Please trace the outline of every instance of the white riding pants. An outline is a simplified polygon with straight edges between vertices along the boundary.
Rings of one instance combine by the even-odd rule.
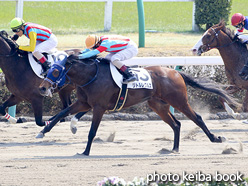
[[[42,53],[45,52],[49,53],[50,52],[55,48],[57,47],[58,42],[57,37],[53,34],[51,34],[50,38],[48,40],[44,41],[43,42],[39,41],[36,42],[36,46],[33,52],[32,52],[34,56],[38,59],[42,58],[43,57]]]
[[[104,57],[108,59],[119,69],[125,64],[122,61],[130,59],[133,57],[135,57],[138,53],[138,48],[136,44],[132,41],[130,41],[125,49],[119,52],[115,53],[110,53]]]

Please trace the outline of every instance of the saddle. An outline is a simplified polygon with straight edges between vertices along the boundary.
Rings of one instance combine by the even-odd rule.
[[[40,62],[31,54],[33,53],[28,53],[28,57],[30,65],[35,74],[39,77],[43,79],[46,78],[41,74],[43,71],[43,69]],[[58,56],[62,54],[67,56],[67,53],[63,51],[57,51],[57,50],[52,53],[43,53],[43,55],[47,58],[50,63],[51,61],[51,66],[53,65],[56,60]]]

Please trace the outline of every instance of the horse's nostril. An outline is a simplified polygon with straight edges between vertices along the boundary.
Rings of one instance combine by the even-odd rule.
[[[39,88],[41,92],[45,92],[46,90],[46,88],[45,87],[41,87]]]

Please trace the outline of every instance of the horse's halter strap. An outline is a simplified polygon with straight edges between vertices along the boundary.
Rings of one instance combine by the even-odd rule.
[[[205,45],[207,48],[207,50],[213,49],[214,48],[218,48],[216,47],[212,47],[210,46],[214,41],[217,37],[218,39],[218,37],[220,30],[218,32],[214,31],[216,30],[211,27],[211,29],[215,34],[215,36],[209,43],[205,44]],[[202,52],[204,52],[203,50]],[[203,46],[204,46],[204,45],[203,45]]]
[[[235,40],[234,40],[231,42],[227,44],[219,46],[211,47],[210,45],[215,41],[213,40],[218,39],[218,36],[221,30],[220,29],[217,33],[216,30],[211,27],[211,30],[214,32],[215,36],[210,42],[204,45],[201,46],[206,46],[207,48],[207,50],[208,51],[215,48],[219,48],[226,47],[234,43],[235,42],[237,41]],[[206,52],[206,51],[203,51],[202,47],[201,49],[202,53],[205,52]]]
[[[51,89],[53,89],[53,90],[57,88],[57,87],[59,88],[64,87],[64,83],[61,87],[58,86],[61,81],[62,81],[65,76],[68,77],[69,81],[69,83],[66,84],[70,84],[70,78],[67,76],[68,71],[70,70],[71,66],[65,71],[67,72],[64,72],[65,68],[65,67],[59,64],[55,64],[61,68],[60,74],[57,79],[53,81],[53,80],[47,77],[43,80],[48,82],[52,85]]]

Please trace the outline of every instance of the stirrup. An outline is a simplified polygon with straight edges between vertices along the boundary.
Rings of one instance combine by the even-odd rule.
[[[127,84],[131,82],[133,82],[137,80],[135,76],[133,76],[129,78],[123,80],[123,84]]]
[[[48,68],[47,70],[40,73],[40,75],[45,76],[45,78],[49,70]]]

